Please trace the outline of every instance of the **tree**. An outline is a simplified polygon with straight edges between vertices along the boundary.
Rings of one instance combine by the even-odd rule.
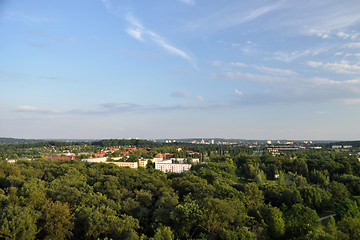
[[[194,201],[190,201],[182,204],[177,205],[174,210],[171,214],[171,218],[175,221],[179,223],[181,223],[176,226],[178,233],[180,237],[188,239],[191,239],[193,235],[194,235],[198,228],[203,215],[203,213],[200,208],[198,204]]]
[[[284,217],[285,219],[285,226],[286,230],[285,235],[290,238],[295,237],[299,237],[304,236],[309,232],[315,229],[319,226],[318,216],[315,210],[312,210],[312,209],[301,204],[295,204],[290,210],[286,212]]]
[[[161,223],[166,225],[170,225],[171,223],[171,219],[170,214],[175,208],[178,204],[178,196],[172,191],[164,189],[161,190],[163,190],[162,194],[159,198],[155,204],[155,209],[153,213],[153,219],[155,223]]]
[[[43,208],[43,214],[40,220],[42,225],[40,231],[41,229],[40,235],[45,237],[43,239],[58,239],[62,240],[71,237],[73,233],[72,232],[74,225],[74,215],[71,213],[67,203],[63,203],[56,201],[57,202],[48,201]]]
[[[264,196],[262,191],[259,188],[256,183],[247,183],[249,184],[245,184],[245,192],[244,190],[245,196],[245,203],[249,208],[251,207],[255,207],[255,208],[259,206],[263,203]]]
[[[339,222],[338,227],[342,232],[348,235],[350,239],[360,239],[360,218],[355,218],[347,217],[349,218],[345,218]]]
[[[76,233],[74,237],[77,239],[93,239],[102,238],[106,237],[116,239],[139,239],[135,230],[139,229],[139,224],[138,220],[130,216],[124,214],[120,216],[117,215],[115,211],[107,206],[102,206],[98,208],[81,207],[77,210],[75,228]]]
[[[303,201],[303,200],[300,193],[296,188],[292,189],[287,188],[287,189],[284,190],[282,197],[283,201],[286,205],[286,206],[290,207],[294,205],[295,204],[304,202]]]
[[[337,181],[332,181],[329,185],[329,190],[332,196],[331,199],[331,203],[332,207],[336,207],[343,203],[349,196],[349,192],[344,184],[336,182]]]
[[[350,200],[352,199],[347,199],[337,208],[336,213],[338,218],[340,219],[348,217],[360,217],[360,211],[358,206],[357,205],[356,201]]]
[[[158,227],[156,230],[153,240],[171,240],[175,239],[173,232],[172,232],[170,227],[166,226],[160,226],[162,227]]]
[[[38,218],[39,213],[26,207],[15,206],[13,207],[9,206],[2,210],[0,221],[0,237],[6,239],[13,239],[30,240],[35,239],[37,230],[36,222]]]
[[[285,230],[285,223],[282,217],[283,214],[282,214],[281,210],[277,208],[270,205],[265,205],[260,208],[260,210],[261,216],[267,226],[267,232],[270,237],[274,239],[278,239],[279,238],[284,234]]]

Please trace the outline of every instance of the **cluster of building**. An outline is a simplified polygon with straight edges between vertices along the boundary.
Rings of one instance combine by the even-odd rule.
[[[45,159],[58,160],[74,160],[78,158],[79,156],[84,155],[90,155],[95,158],[100,158],[98,159],[105,158],[109,155],[115,152],[115,151],[119,151],[119,155],[122,156],[127,156],[137,150],[137,148],[131,147],[126,147],[122,149],[124,150],[120,152],[120,148],[115,148],[103,149],[100,151],[96,153],[92,153],[84,152],[76,154],[67,152],[60,153],[53,155],[46,156],[44,157]]]
[[[50,156],[45,156],[44,159],[61,160],[73,160],[77,159],[78,156],[76,154],[72,153],[61,153],[63,154],[58,154]]]
[[[353,147],[350,145],[332,145],[332,149],[348,149]]]
[[[216,141],[213,139],[206,140],[202,139],[199,141],[200,140],[195,140],[191,141],[192,144],[196,144],[213,145],[215,144],[220,145],[234,145],[238,144],[236,142],[220,141]]]
[[[135,169],[139,167],[145,168],[150,161],[155,164],[155,168],[163,172],[180,173],[187,171],[191,168],[192,164],[199,162],[199,159],[173,158],[173,154],[165,153],[166,154],[159,153],[152,159],[140,159],[136,162],[129,162],[119,161],[123,157],[117,157],[109,159],[107,157],[82,159],[82,161],[91,162],[101,163],[114,164],[120,167],[127,167]]]
[[[163,172],[181,173],[187,171],[191,168],[192,164],[199,162],[199,158],[195,159],[175,158],[165,159],[163,158],[155,158],[151,160],[155,163],[155,169],[159,170]]]
[[[109,160],[107,157],[103,157],[101,158],[93,158],[83,159],[82,161],[88,162],[103,163],[107,163],[107,164],[111,163],[116,165],[120,167],[127,167],[135,169],[139,167],[144,167],[144,169],[147,165],[148,161],[147,159],[141,159],[137,161],[139,162],[127,162],[117,161],[121,159],[121,157],[112,158],[112,160],[108,161]]]

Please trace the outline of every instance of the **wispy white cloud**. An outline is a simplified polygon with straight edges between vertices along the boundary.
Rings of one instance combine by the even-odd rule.
[[[360,63],[354,64],[349,63],[351,62],[344,60],[339,61],[341,62],[329,63],[318,62],[312,61],[307,61],[309,62],[307,64],[311,67],[316,68],[320,68],[318,67],[325,69],[329,71],[333,71],[337,73],[344,74],[360,74]]]
[[[156,44],[167,52],[180,57],[186,60],[193,65],[194,68],[198,68],[193,58],[187,53],[185,51],[178,48],[172,45],[166,40],[161,36],[151,30],[148,29],[143,26],[137,18],[130,14],[128,14],[125,19],[130,25],[126,30],[129,35],[138,40],[143,42],[146,40],[148,40]]]
[[[231,69],[235,69],[235,67],[247,68],[254,69],[260,72],[265,73],[268,75],[280,77],[283,76],[295,76],[299,75],[295,72],[291,70],[287,69],[283,69],[270,67],[254,65],[255,64],[250,65],[242,62],[234,62],[226,63],[218,60],[213,62],[213,66],[220,67],[225,67],[222,69],[230,69],[230,71],[224,71],[228,73],[230,72],[234,73],[237,72],[238,74],[241,73],[237,71],[231,71]],[[266,77],[264,76],[260,75],[262,76],[260,77]],[[241,75],[243,75],[242,72]],[[250,76],[250,74],[247,75]],[[251,75],[254,76],[256,75]]]
[[[258,105],[281,104],[296,105],[300,103],[318,104],[322,103],[331,104],[360,104],[360,81],[356,80],[338,81],[322,78],[315,78],[311,79],[300,79],[289,84],[285,82],[279,84],[274,82],[270,87],[263,90],[257,90],[253,92],[247,92],[240,94],[235,94],[236,98],[236,103],[242,105],[250,105],[254,104]]]
[[[285,69],[273,68],[262,66],[258,66],[254,65],[254,68],[262,72],[263,72],[267,73],[271,75],[284,76],[296,76],[297,74],[297,73],[291,70]]]
[[[354,57],[359,58],[360,57],[360,53],[348,53],[343,56],[348,57]]]
[[[299,58],[311,55],[311,56],[315,56],[323,52],[325,52],[329,50],[322,48],[320,48],[318,49],[311,50],[297,51],[288,52],[284,51],[277,51],[273,53],[273,59],[278,60],[284,62],[291,62]]]
[[[283,1],[278,1],[278,2],[264,6],[259,7],[254,9],[244,9],[243,5],[239,4],[232,4],[227,6],[216,12],[212,12],[207,17],[200,19],[196,21],[192,21],[186,28],[194,30],[199,30],[211,32],[215,32],[224,29],[232,27],[252,21],[265,15],[278,9],[283,5]]]
[[[195,98],[201,101],[202,103],[205,100],[203,96],[199,95],[194,96],[187,92],[183,91],[176,91],[170,94],[172,95],[169,96],[177,98],[190,99]]]
[[[36,107],[28,105],[22,105],[24,106],[20,106],[16,109],[20,112],[24,112],[41,113],[48,114],[61,113],[60,111],[56,110],[40,109],[39,109]]]
[[[195,0],[179,0],[182,2],[190,5],[194,5],[195,4]]]
[[[19,105],[18,110],[27,111],[37,111],[38,109],[36,107],[27,105],[22,105],[24,106],[20,106]]]
[[[260,74],[246,73],[238,71],[227,71],[219,74],[212,74],[208,77],[214,80],[231,80],[240,81],[259,84],[270,84],[288,82],[293,80],[286,77],[264,75]]]
[[[344,45],[345,48],[360,48],[360,42],[355,42],[357,43],[349,43]]]
[[[318,30],[312,29],[310,30],[310,34],[313,34],[324,39],[326,39],[330,37],[330,32],[322,30]]]
[[[221,60],[215,60],[217,61],[213,61],[212,65],[218,67],[248,67],[249,65],[245,63],[241,62],[232,62],[228,63],[220,61]]]
[[[248,67],[248,64],[246,64],[242,62],[230,62],[229,64],[230,66],[239,67]]]
[[[338,32],[336,35],[338,35],[336,36],[345,40],[349,39],[354,40],[358,39],[360,37],[360,33],[356,32],[347,33],[343,31]]]

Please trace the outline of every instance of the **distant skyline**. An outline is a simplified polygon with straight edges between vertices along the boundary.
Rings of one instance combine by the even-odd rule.
[[[125,138],[156,139],[207,138],[322,140],[358,140],[360,135],[360,2],[356,0],[343,0],[293,1],[247,0],[243,1],[167,0],[148,1],[132,0],[65,0],[61,1],[49,0],[2,0],[0,4],[0,82],[1,86],[0,103],[0,137],[40,139],[92,139]]]

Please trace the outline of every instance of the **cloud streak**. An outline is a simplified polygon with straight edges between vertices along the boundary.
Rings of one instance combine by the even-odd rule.
[[[278,9],[283,5],[283,1],[278,1],[278,2],[264,6],[254,9],[248,9],[244,11],[242,4],[238,4],[234,5],[232,4],[227,7],[222,9],[219,11],[210,13],[208,17],[203,18],[193,22],[186,27],[193,30],[204,30],[212,32],[220,31],[221,30],[239,25],[250,22],[267,14]]]
[[[55,110],[39,109],[36,107],[28,105],[21,105],[23,106],[19,106],[17,109],[18,112],[22,112],[37,113],[48,114],[61,113],[61,111]]]
[[[165,39],[161,36],[151,30],[148,29],[143,26],[137,18],[130,14],[127,14],[125,20],[130,24],[126,31],[128,34],[137,40],[141,42],[145,42],[147,40],[154,43],[158,46],[165,50],[167,52],[171,54],[182,58],[188,61],[193,67],[197,69],[197,66],[193,58],[187,53],[185,51],[178,48],[172,45]]]
[[[317,62],[313,61],[308,61],[308,65],[311,67],[316,68],[321,68],[325,69],[329,71],[333,71],[340,74],[360,74],[360,65],[359,63],[355,64],[351,64],[350,62],[345,60],[341,60],[340,62],[330,63]]]

